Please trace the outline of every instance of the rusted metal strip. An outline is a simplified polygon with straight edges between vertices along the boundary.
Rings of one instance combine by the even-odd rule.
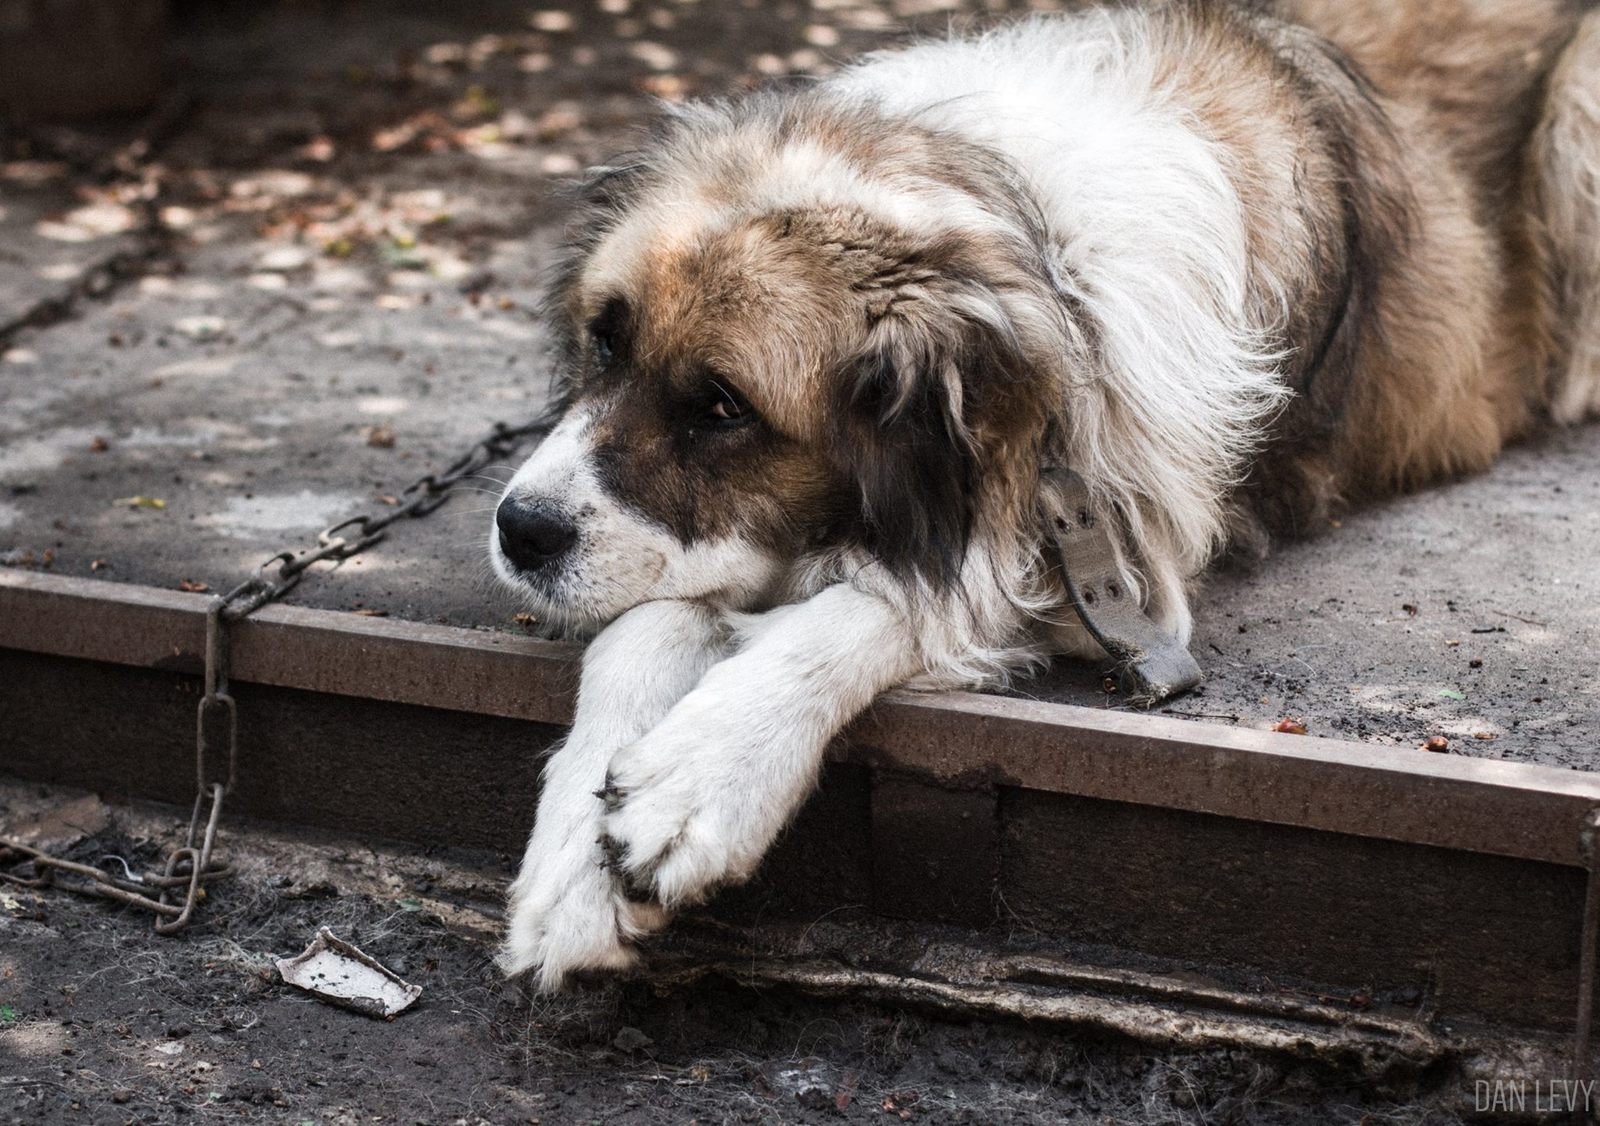
[[[1584,817],[1600,802],[1600,777],[1587,773],[1203,724],[1163,717],[967,693],[926,696],[892,692],[859,721],[836,750],[840,758],[915,775],[953,789],[1009,786],[1583,867],[1579,840]],[[568,723],[576,681],[575,647],[531,638],[294,607],[270,606],[238,625],[231,661],[234,680],[548,723]],[[201,670],[207,597],[33,572],[0,571],[0,648],[195,673]]]

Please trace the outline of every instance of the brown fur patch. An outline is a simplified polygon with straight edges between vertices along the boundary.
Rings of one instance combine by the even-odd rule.
[[[564,315],[570,401],[591,403],[598,412],[596,457],[609,492],[688,542],[737,533],[787,555],[850,542],[866,544],[888,562],[938,582],[952,579],[979,507],[1008,509],[1013,523],[1026,518],[1051,405],[1048,364],[1028,365],[1003,330],[979,330],[961,311],[961,298],[993,304],[990,288],[1038,285],[1038,219],[1029,213],[1019,219],[1020,241],[902,230],[842,204],[726,214],[725,206],[754,171],[723,167],[699,211],[677,202],[682,217],[661,240],[631,247],[625,292],[611,292],[584,265],[601,236],[591,235],[559,282],[553,303]],[[802,103],[757,103],[731,127],[746,153],[761,153],[798,134],[871,171],[892,168],[1007,208],[1026,205],[1003,178],[985,176],[993,158],[954,140]],[[700,417],[716,385],[733,388],[755,408],[759,421],[730,431],[704,425]],[[620,302],[630,311],[610,368],[595,363],[585,326]],[[587,220],[599,230],[625,216],[634,199],[618,199],[612,182]],[[988,467],[1015,466],[976,485],[975,458]],[[646,174],[630,190],[648,191]]]

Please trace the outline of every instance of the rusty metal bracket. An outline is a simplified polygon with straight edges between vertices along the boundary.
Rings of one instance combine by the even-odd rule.
[[[1066,468],[1052,468],[1041,473],[1040,502],[1049,533],[1058,550],[1070,603],[1091,635],[1117,663],[1118,686],[1133,704],[1147,708],[1196,687],[1204,678],[1199,665],[1176,637],[1162,629],[1145,613],[1133,591],[1126,589],[1109,523],[1097,511],[1086,483],[1076,472]]]

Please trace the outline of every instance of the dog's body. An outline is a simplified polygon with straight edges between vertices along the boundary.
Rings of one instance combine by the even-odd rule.
[[[1543,414],[1568,422],[1600,410],[1600,18],[1565,0],[1287,0],[1270,11],[1191,3],[1052,18],[876,56],[810,88],[676,112],[632,161],[593,177],[550,308],[566,382],[560,425],[508,485],[491,551],[497,571],[549,620],[600,633],[586,655],[575,729],[549,765],[533,838],[515,886],[504,966],[555,987],[570,969],[625,965],[630,941],[721,883],[745,879],[813,784],[827,742],[880,692],[897,685],[986,685],[1059,652],[1094,654],[1092,639],[1058,612],[1063,597],[1042,550],[1036,498],[1040,466],[1065,463],[1084,477],[1119,534],[1125,583],[1163,626],[1188,639],[1188,584],[1224,546],[1258,554],[1270,533],[1320,528],[1335,505],[1481,468]]]

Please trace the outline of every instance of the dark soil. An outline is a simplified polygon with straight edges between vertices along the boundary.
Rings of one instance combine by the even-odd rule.
[[[1370,1092],[1331,1070],[1237,1051],[1168,1052],[1059,1029],[954,1021],[931,1014],[712,984],[659,993],[647,983],[592,984],[558,1000],[534,999],[501,980],[489,961],[507,863],[493,856],[427,854],[257,828],[231,828],[225,846],[238,875],[216,885],[198,924],[178,938],[158,937],[143,914],[58,892],[0,887],[0,1122],[26,1126],[183,1122],[398,1123],[737,1123],[741,1122],[1124,1123],[1445,1124],[1459,1120],[1434,1106],[1455,1092]],[[330,1006],[281,983],[271,959],[298,952],[325,925],[424,989],[419,1003],[389,1023]],[[99,830],[66,846],[65,854],[89,864],[121,856],[136,870],[155,862],[180,830],[177,810],[118,806]],[[0,785],[0,832],[74,795]]]

